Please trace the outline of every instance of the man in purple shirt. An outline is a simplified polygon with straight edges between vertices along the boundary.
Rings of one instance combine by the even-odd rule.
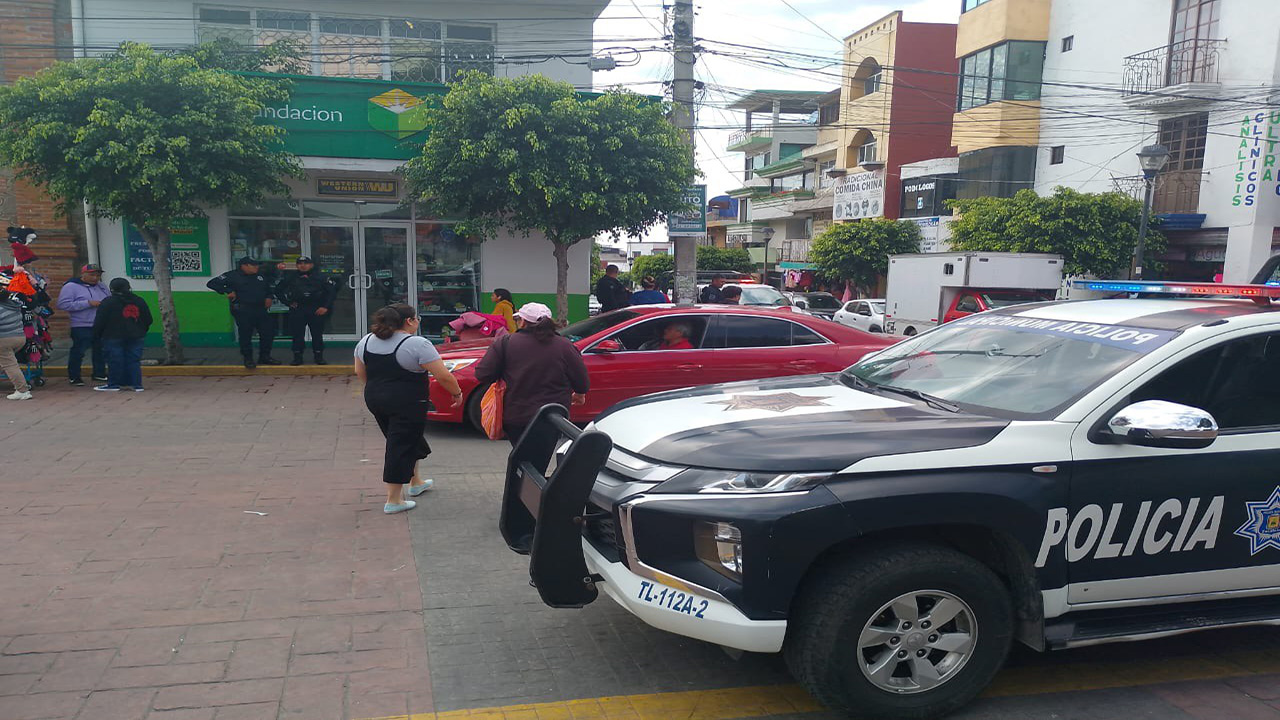
[[[92,364],[92,380],[105,381],[107,377],[105,358],[101,343],[94,340],[93,327],[99,304],[112,293],[102,282],[102,268],[96,264],[87,264],[81,268],[80,277],[71,279],[62,287],[56,304],[58,308],[69,313],[72,344],[69,354],[67,371],[69,382],[73,387],[86,385],[81,376],[82,364],[86,352],[91,352]]]

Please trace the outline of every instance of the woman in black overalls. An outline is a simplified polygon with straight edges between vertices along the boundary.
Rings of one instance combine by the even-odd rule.
[[[419,322],[416,312],[408,305],[399,304],[382,308],[373,315],[370,334],[357,345],[355,359],[356,374],[365,383],[364,398],[386,440],[383,479],[387,486],[385,513],[392,514],[412,509],[417,503],[403,498],[404,486],[408,484],[410,497],[416,497],[431,486],[431,481],[418,479],[417,463],[429,455],[430,449],[425,437],[429,387],[425,374],[430,373],[442,388],[452,396],[453,408],[462,404],[461,389],[430,342],[417,334]]]

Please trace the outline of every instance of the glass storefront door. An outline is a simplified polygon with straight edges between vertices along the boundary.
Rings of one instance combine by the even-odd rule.
[[[364,271],[371,280],[366,294],[369,313],[382,307],[397,303],[415,304],[410,294],[411,280],[409,273],[409,225],[396,226],[376,225],[361,222],[361,231],[363,250]]]
[[[413,305],[415,299],[409,291],[412,286],[409,263],[410,243],[410,225],[384,222],[352,222],[318,220],[306,222],[307,247],[304,252],[313,257],[322,272],[334,277],[338,286],[338,294],[327,331],[335,339],[353,339],[363,336],[368,330],[368,317],[374,311],[386,305],[405,302]]]
[[[363,292],[364,278],[357,265],[356,240],[356,224],[325,221],[307,222],[307,248],[305,252],[315,261],[320,272],[335,279],[339,291],[326,330],[329,335],[337,337],[364,335],[366,317],[363,308]]]

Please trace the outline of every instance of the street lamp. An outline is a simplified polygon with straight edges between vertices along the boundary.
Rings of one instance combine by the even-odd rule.
[[[771,227],[765,227],[762,231],[762,235],[764,239],[763,274],[762,280],[764,285],[769,285],[769,248],[770,242],[774,236],[776,231]]]
[[[1145,240],[1147,235],[1155,182],[1158,175],[1168,162],[1170,158],[1168,148],[1158,144],[1144,147],[1137,154],[1143,174],[1145,190],[1138,238],[1135,250],[1135,261],[1132,279],[1139,281],[1143,280],[1143,272],[1145,245]]]

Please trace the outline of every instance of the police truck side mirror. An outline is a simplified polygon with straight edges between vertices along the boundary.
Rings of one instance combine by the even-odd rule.
[[[1115,414],[1107,423],[1107,431],[1113,442],[1117,442],[1147,447],[1185,449],[1198,449],[1210,446],[1218,436],[1218,426],[1214,418],[1207,412],[1198,408],[1160,400],[1146,400],[1129,405]]]

